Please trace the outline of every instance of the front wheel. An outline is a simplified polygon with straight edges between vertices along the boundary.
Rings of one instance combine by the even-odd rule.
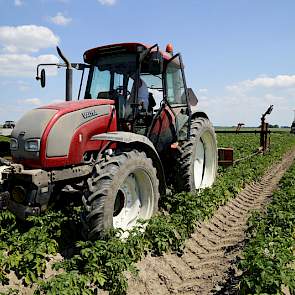
[[[176,156],[175,175],[175,179],[174,184],[177,191],[193,191],[200,188],[204,188],[212,186],[216,177],[218,160],[217,145],[215,133],[212,125],[208,118],[193,118],[191,124],[191,133],[189,139],[180,143],[180,146]]]
[[[152,160],[147,157],[145,153],[136,151],[131,151],[122,153],[102,160],[96,164],[92,177],[88,179],[88,192],[83,196],[83,200],[86,210],[87,236],[91,239],[95,239],[102,235],[104,231],[110,228],[120,228],[124,230],[128,230],[135,226],[139,219],[148,220],[158,210],[159,191],[159,183],[156,173],[156,169],[153,167]]]

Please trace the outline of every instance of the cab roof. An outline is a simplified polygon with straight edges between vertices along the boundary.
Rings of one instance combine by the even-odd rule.
[[[90,49],[85,52],[83,56],[84,60],[84,62],[91,64],[98,55],[110,54],[123,53],[137,53],[140,47],[144,50],[149,48],[152,46],[142,43],[117,43],[115,44],[105,45]],[[168,60],[172,57],[169,53],[164,51],[160,51],[164,59],[164,60]]]

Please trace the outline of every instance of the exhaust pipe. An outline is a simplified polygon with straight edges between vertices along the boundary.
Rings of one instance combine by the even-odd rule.
[[[66,87],[65,100],[67,101],[71,101],[72,99],[72,74],[73,70],[71,64],[68,60],[63,54],[58,46],[57,45],[57,50],[58,54],[65,63],[67,67],[66,70]]]

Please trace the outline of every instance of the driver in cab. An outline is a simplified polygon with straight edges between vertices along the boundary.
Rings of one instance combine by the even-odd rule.
[[[138,97],[138,102],[142,109],[146,110],[148,109],[149,101],[149,93],[148,88],[145,82],[140,78],[139,80]],[[133,83],[133,84],[130,97],[131,102],[134,98],[135,94],[135,83]],[[132,77],[131,77],[132,79],[134,78]]]

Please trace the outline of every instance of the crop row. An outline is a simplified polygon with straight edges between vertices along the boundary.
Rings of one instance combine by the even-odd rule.
[[[33,217],[28,224],[20,224],[15,220],[14,216],[6,211],[0,214],[0,281],[3,285],[8,283],[7,275],[10,271],[14,271],[17,277],[22,280],[24,285],[31,285],[37,283],[36,294],[96,294],[98,287],[108,290],[113,294],[123,294],[127,289],[126,271],[137,273],[135,263],[143,257],[148,252],[152,252],[155,256],[167,251],[182,252],[184,242],[193,232],[197,222],[210,217],[219,206],[224,204],[231,198],[241,191],[246,184],[259,178],[270,165],[279,160],[284,153],[295,145],[295,137],[287,134],[273,135],[272,136],[272,144],[270,152],[264,156],[260,155],[242,162],[225,170],[220,168],[218,177],[212,188],[202,190],[194,194],[188,193],[182,193],[162,197],[160,203],[161,211],[150,220],[143,233],[141,226],[131,231],[128,238],[123,242],[119,237],[120,231],[111,232],[103,239],[95,242],[83,241],[77,233],[80,227],[79,218],[80,207],[72,203],[61,210],[56,210],[39,217]],[[235,148],[236,155],[242,157],[253,152],[259,141],[258,135],[240,135],[219,136],[219,146],[231,146]],[[49,279],[43,281],[45,269],[50,256],[59,253],[63,253],[64,260],[54,265],[54,269],[59,269],[60,273]]]
[[[273,194],[272,201],[268,206],[266,212],[254,212],[249,221],[248,236],[249,240],[244,250],[243,257],[244,257],[239,266],[243,273],[240,286],[241,290],[241,294],[283,294],[284,288],[293,294],[295,291],[295,194],[295,165],[294,163],[281,180],[277,191]]]

